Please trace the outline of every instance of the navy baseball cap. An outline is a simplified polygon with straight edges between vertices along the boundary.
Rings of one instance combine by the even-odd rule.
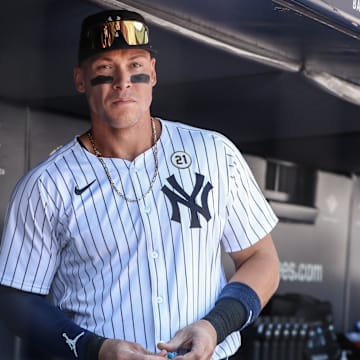
[[[79,64],[89,57],[109,50],[139,48],[149,51],[153,56],[155,52],[150,42],[148,25],[143,17],[138,13],[126,10],[106,10],[87,17],[82,21],[78,58]]]

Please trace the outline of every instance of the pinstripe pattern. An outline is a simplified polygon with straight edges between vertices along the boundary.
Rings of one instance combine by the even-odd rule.
[[[196,129],[186,125],[162,120],[162,135],[158,142],[159,158],[159,176],[150,194],[138,203],[127,203],[114,192],[98,159],[81,147],[75,139],[30,172],[18,183],[12,195],[10,208],[7,215],[0,254],[0,280],[2,284],[41,294],[47,294],[80,325],[101,335],[134,341],[154,352],[157,341],[168,341],[178,329],[204,316],[212,307],[225,281],[221,263],[221,239],[227,252],[236,251],[246,248],[271,231],[278,221],[261,193],[240,153],[231,142],[218,133]],[[131,162],[118,159],[104,158],[118,189],[130,197],[137,197],[149,187],[154,168],[153,153],[150,149]],[[203,186],[195,200],[199,206],[208,205],[211,218],[207,221],[203,215],[197,212],[201,227],[190,227],[192,213],[188,205],[178,203],[180,221],[171,220],[174,211],[170,198],[161,190],[167,186],[175,195],[176,191],[167,180],[172,175],[186,194],[191,195],[196,184],[196,173],[204,176]],[[227,357],[236,351],[240,342],[240,334],[234,333],[216,348],[214,359]],[[175,167],[170,158],[177,151],[185,152],[190,156],[191,166],[184,168]],[[201,202],[202,189],[209,182],[212,186],[205,203]],[[95,180],[80,196],[75,194],[75,186],[81,189]]]

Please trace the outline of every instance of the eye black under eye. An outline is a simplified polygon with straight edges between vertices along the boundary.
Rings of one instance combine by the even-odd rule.
[[[149,83],[150,81],[150,75],[146,74],[135,74],[133,75],[132,75],[130,80],[131,80],[132,83]]]
[[[104,84],[111,84],[113,81],[114,80],[112,76],[107,76],[99,75],[92,79],[91,80],[91,85],[94,86]]]

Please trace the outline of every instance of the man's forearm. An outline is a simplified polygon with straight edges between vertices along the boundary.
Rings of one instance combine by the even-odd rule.
[[[252,247],[256,249],[249,257],[246,253],[254,250],[246,249],[238,253],[240,257],[235,257],[236,271],[230,279],[229,282],[241,282],[246,284],[254,290],[259,297],[263,308],[277,289],[279,284],[279,259],[270,233]]]
[[[4,286],[0,286],[0,319],[12,332],[38,348],[42,352],[64,358],[64,359],[97,360],[100,347],[105,338],[101,337],[82,328],[76,324],[70,319],[59,309],[55,306],[51,304],[42,296],[17,290]]]

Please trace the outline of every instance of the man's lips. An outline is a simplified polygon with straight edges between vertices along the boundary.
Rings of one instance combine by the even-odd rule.
[[[113,99],[112,98],[111,103],[115,105],[130,104],[135,102],[135,100],[131,98],[115,98],[117,99]]]

